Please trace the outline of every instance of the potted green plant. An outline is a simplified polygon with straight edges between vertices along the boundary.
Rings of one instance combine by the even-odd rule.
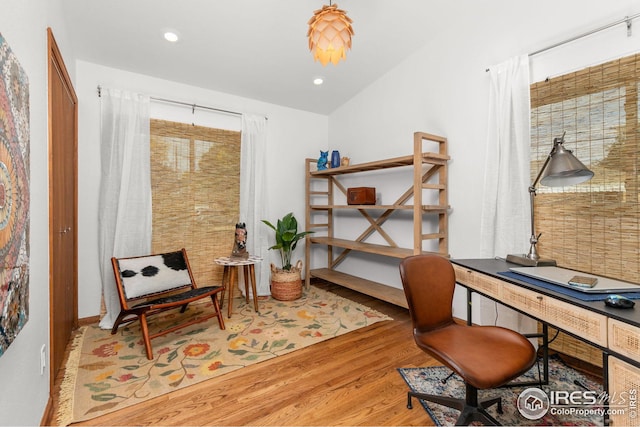
[[[291,264],[291,258],[299,240],[303,239],[306,235],[312,233],[311,231],[298,232],[298,224],[294,214],[290,212],[282,218],[278,220],[275,226],[270,222],[266,220],[261,221],[275,231],[276,244],[268,249],[278,250],[281,256],[282,268],[276,268],[274,264],[271,264],[271,293],[274,298],[281,300],[293,300],[299,298],[302,292],[302,282],[301,277],[302,261],[298,261],[295,266]]]

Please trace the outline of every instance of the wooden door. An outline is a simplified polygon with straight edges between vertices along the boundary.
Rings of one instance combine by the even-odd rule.
[[[49,76],[49,203],[50,271],[50,369],[52,386],[58,371],[62,364],[66,346],[78,323],[77,304],[77,98],[51,30],[48,28]]]

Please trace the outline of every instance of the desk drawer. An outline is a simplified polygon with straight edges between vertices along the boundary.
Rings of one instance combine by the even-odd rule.
[[[632,326],[614,319],[608,319],[608,339],[609,347],[611,350],[635,360],[640,360],[640,328]]]
[[[613,426],[640,426],[640,416],[638,416],[637,399],[637,392],[640,388],[640,368],[629,364],[612,356],[608,358],[609,378],[608,395],[612,397],[612,409],[621,409],[621,411],[614,411],[609,418]],[[631,391],[636,393],[630,394]]]
[[[607,320],[605,316],[576,307],[570,304],[527,289],[504,285],[502,291],[502,301],[506,304],[518,309],[525,313],[573,334],[583,339],[599,345],[603,347],[607,347]]]
[[[456,275],[456,281],[468,287],[493,298],[500,299],[503,282],[499,280],[483,274],[475,272],[466,268],[454,265],[455,277]]]

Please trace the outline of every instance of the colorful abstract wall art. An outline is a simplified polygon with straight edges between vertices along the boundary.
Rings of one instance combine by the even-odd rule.
[[[4,353],[28,320],[29,282],[29,144],[30,137],[29,114],[29,95],[28,78],[3,36],[0,33],[0,357]]]

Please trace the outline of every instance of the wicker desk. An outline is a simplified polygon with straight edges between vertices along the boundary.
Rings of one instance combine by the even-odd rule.
[[[262,258],[257,256],[250,255],[247,259],[224,257],[216,258],[214,261],[218,264],[224,266],[223,277],[223,286],[225,286],[225,290],[222,295],[222,301],[224,301],[224,292],[228,289],[228,318],[231,318],[233,309],[232,304],[234,292],[238,278],[238,269],[242,266],[244,275],[245,294],[247,305],[249,302],[249,286],[250,284],[253,298],[255,311],[259,313],[258,300],[256,288],[255,269],[254,267],[256,263],[262,262]]]
[[[628,310],[609,308],[601,301],[586,301],[498,274],[516,266],[501,259],[471,259],[457,260],[453,259],[453,263],[457,283],[466,288],[470,302],[470,293],[475,292],[548,325],[552,326],[596,347],[602,351],[604,387],[609,396],[618,396],[640,388],[640,307]],[[640,414],[626,401],[626,411],[609,416],[614,425],[640,425]],[[615,410],[620,406],[613,402],[609,406]]]

